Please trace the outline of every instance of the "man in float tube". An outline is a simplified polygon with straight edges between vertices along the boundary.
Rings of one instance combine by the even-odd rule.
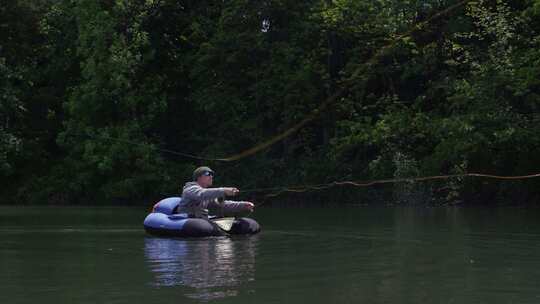
[[[229,200],[219,201],[226,196],[234,196],[238,194],[239,190],[233,187],[209,188],[213,182],[214,171],[207,167],[203,166],[196,169],[193,173],[193,181],[185,184],[183,188],[182,199],[178,209],[178,213],[187,213],[189,217],[204,218],[208,218],[208,208],[221,208],[224,214],[228,214],[248,211],[252,212],[255,204],[245,201],[227,201]]]

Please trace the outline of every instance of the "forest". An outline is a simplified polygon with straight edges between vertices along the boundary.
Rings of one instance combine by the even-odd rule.
[[[300,193],[286,192],[268,199],[273,203],[317,202],[338,204],[511,205],[540,202],[540,178],[502,179],[467,176],[470,172],[507,177],[540,174],[540,0],[480,0],[474,1],[416,0],[222,0],[5,0],[0,11],[0,204],[31,205],[151,205],[160,198],[180,195],[182,187],[197,166],[208,165],[216,172],[215,184],[249,190],[242,198],[258,201],[280,189],[347,181],[364,182],[402,178],[406,181],[362,187],[340,185]],[[422,181],[414,178],[443,175],[453,177]]]

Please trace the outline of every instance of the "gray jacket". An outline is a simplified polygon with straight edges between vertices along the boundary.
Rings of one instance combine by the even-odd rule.
[[[195,182],[188,182],[183,186],[182,199],[177,212],[182,213],[188,213],[191,217],[208,218],[208,209],[215,209],[219,215],[228,215],[235,213],[249,210],[248,207],[247,202],[222,200],[221,199],[225,197],[225,188],[204,188]]]

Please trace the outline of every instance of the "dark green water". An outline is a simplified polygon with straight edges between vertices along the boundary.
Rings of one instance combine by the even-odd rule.
[[[141,224],[147,211],[139,208],[106,208],[0,207],[0,303],[354,303],[540,303],[540,210],[532,208],[507,208],[485,209],[461,208],[380,208],[366,207],[290,209],[261,208],[252,215],[263,225],[263,233],[253,237],[192,239],[191,240],[155,238],[145,234]]]

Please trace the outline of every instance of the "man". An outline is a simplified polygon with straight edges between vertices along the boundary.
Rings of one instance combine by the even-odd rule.
[[[225,214],[247,211],[252,212],[255,205],[251,202],[222,200],[226,196],[234,196],[238,194],[239,190],[233,187],[217,188],[209,188],[213,182],[214,171],[207,167],[198,167],[193,173],[193,181],[185,184],[183,188],[182,196],[182,200],[178,209],[178,213],[187,213],[190,217],[203,218],[208,218],[208,209],[213,208],[220,210]]]

